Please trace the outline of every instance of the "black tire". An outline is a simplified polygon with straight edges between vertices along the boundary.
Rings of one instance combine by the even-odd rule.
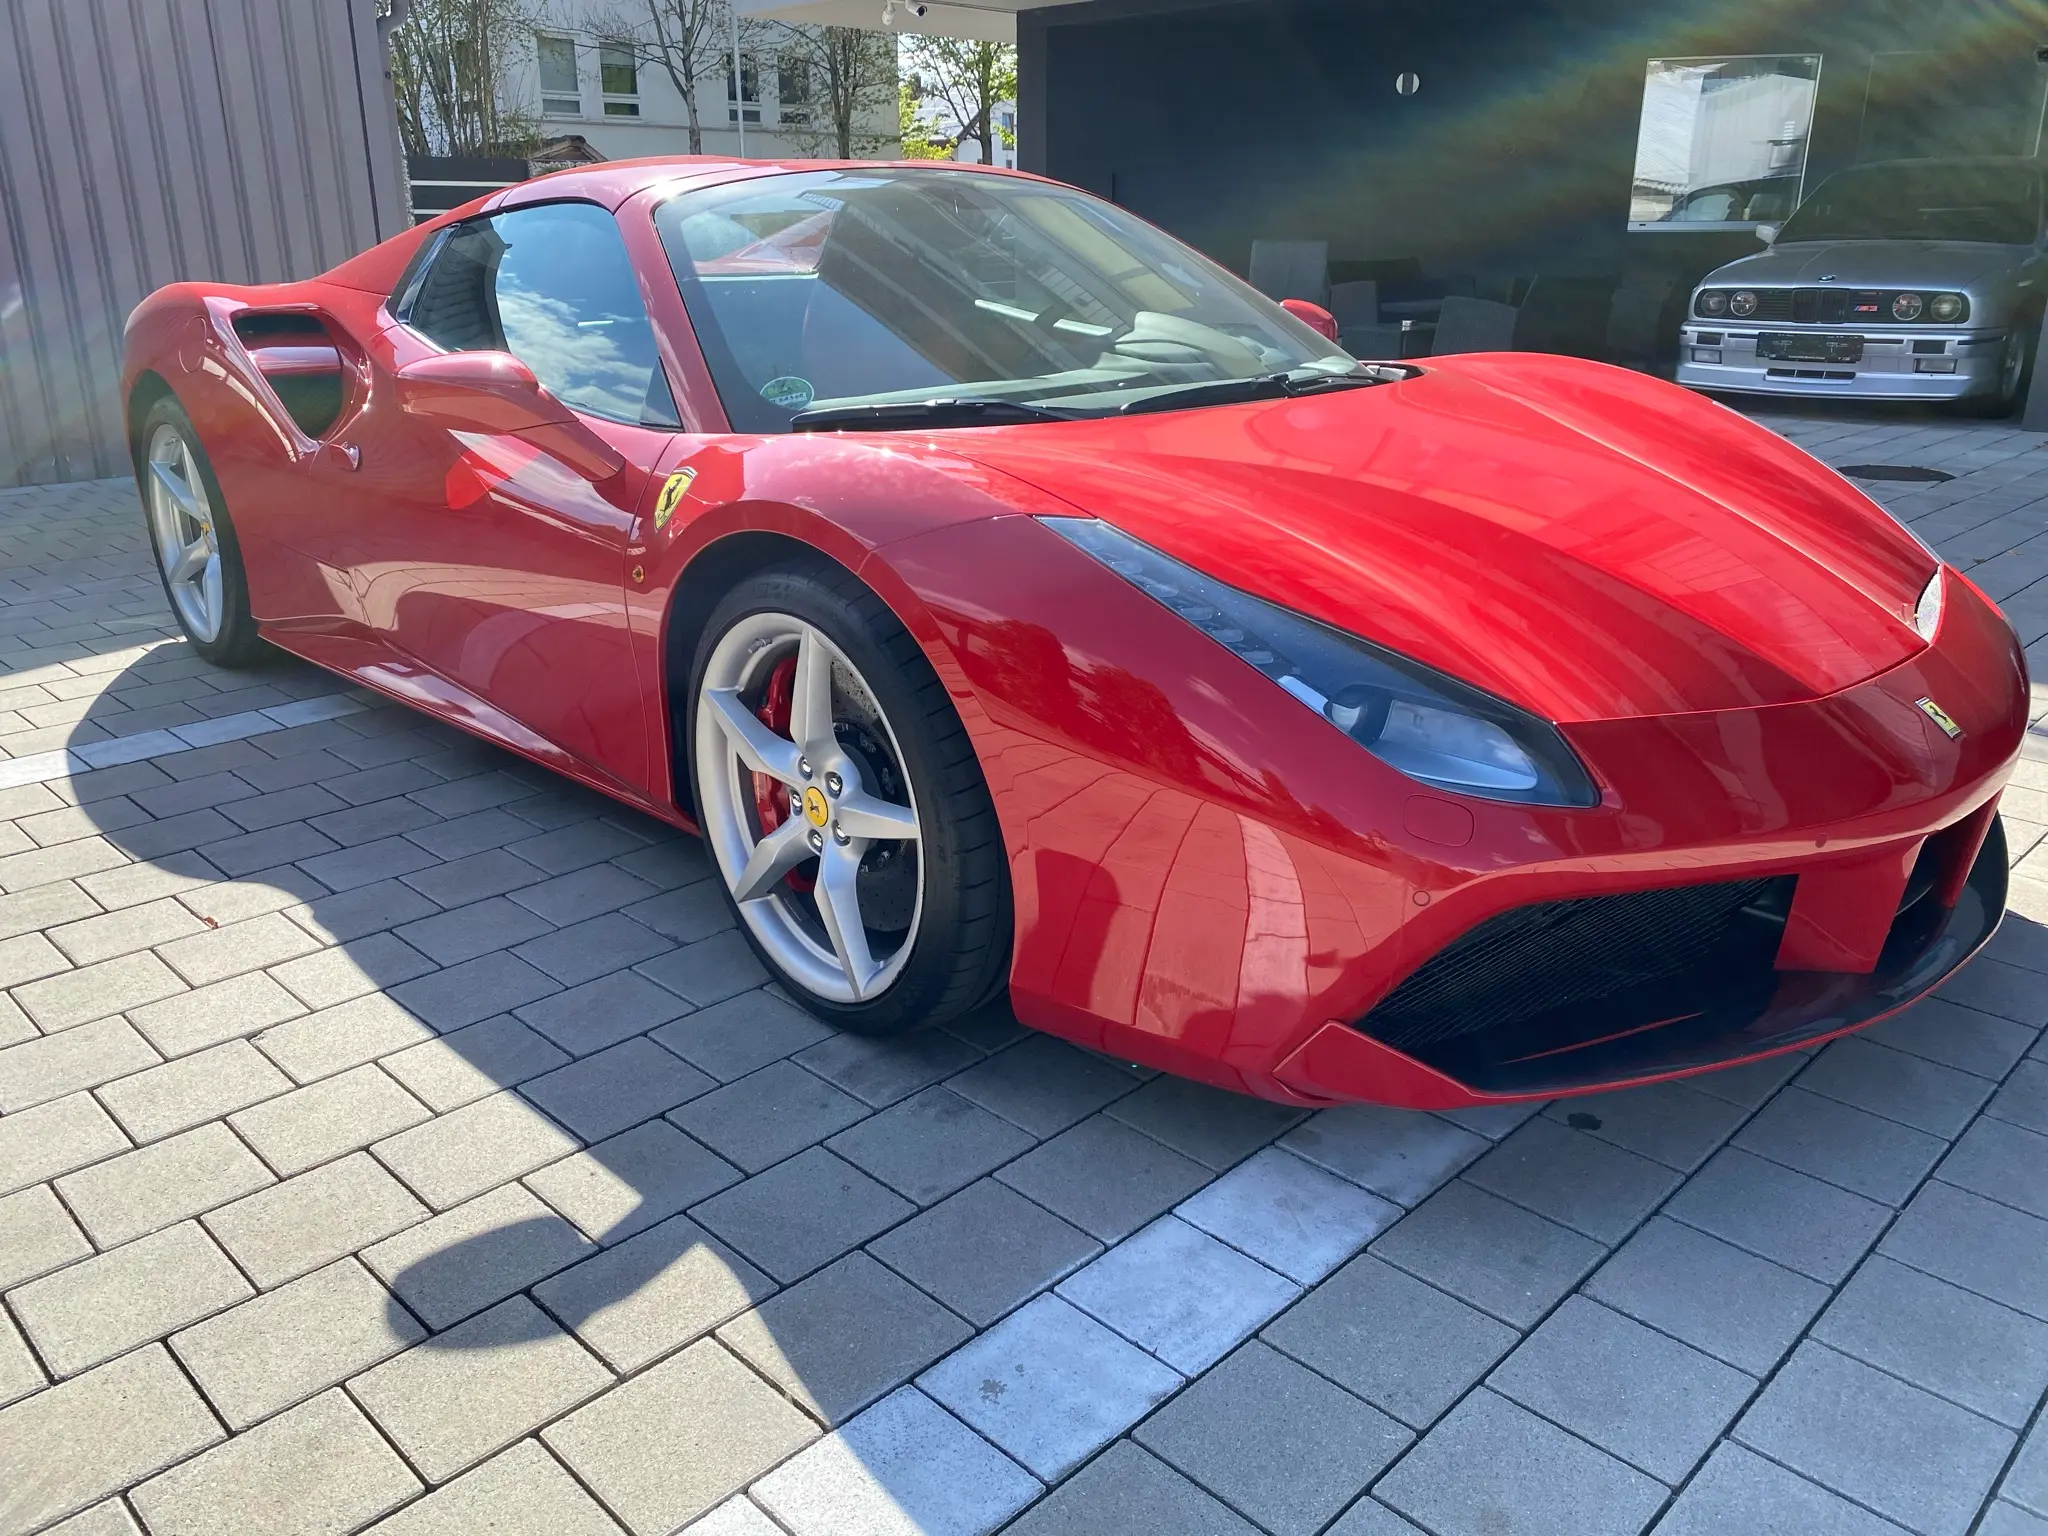
[[[229,669],[246,669],[264,661],[268,650],[251,612],[245,569],[234,524],[218,481],[192,422],[177,400],[166,393],[147,410],[134,442],[135,471],[152,552],[170,611],[193,650],[210,664]],[[178,431],[202,480],[210,506],[220,562],[223,614],[219,632],[210,640],[195,633],[173,597],[149,511],[151,476],[146,460],[149,445],[163,426]]]
[[[2041,316],[2035,314],[2021,316],[2016,320],[2000,353],[1998,382],[1991,393],[1969,401],[1970,413],[1989,418],[2005,418],[2022,408],[2027,396],[2036,362]],[[2013,372],[2013,349],[2017,349],[2017,374]]]
[[[721,636],[751,613],[790,614],[822,631],[860,671],[894,733],[920,814],[923,906],[910,956],[891,985],[872,998],[850,1003],[818,996],[793,980],[753,935],[722,875],[716,879],[739,928],[767,970],[793,998],[823,1020],[850,1032],[881,1037],[956,1018],[989,1001],[1006,986],[1012,942],[1012,903],[1005,848],[989,792],[973,748],[944,687],[915,640],[880,599],[851,573],[822,559],[763,568],[742,580],[713,610],[698,645],[690,672],[685,743],[693,742],[706,665]],[[706,804],[694,750],[684,748],[697,805]]]

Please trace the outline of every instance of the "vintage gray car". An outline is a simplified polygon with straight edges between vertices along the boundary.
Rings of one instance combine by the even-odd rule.
[[[1869,399],[1970,400],[1990,412],[2006,413],[2023,397],[2030,376],[2048,281],[2048,255],[2044,257],[2042,171],[2035,160],[1981,158],[1876,162],[1837,172],[1808,195],[1780,228],[1758,228],[1772,248],[1709,273],[1693,293],[1681,334],[1678,382],[1702,390]]]

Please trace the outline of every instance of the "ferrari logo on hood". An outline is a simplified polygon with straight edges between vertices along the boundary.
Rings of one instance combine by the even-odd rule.
[[[1917,707],[1951,739],[1957,739],[1963,734],[1962,730],[1942,707],[1928,697],[1921,697],[1915,701]]]

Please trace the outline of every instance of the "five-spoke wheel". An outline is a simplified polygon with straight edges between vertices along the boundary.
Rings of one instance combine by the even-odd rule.
[[[167,597],[179,626],[200,656],[218,665],[237,666],[253,662],[263,649],[249,606],[246,581],[233,524],[193,426],[176,399],[165,394],[149,407],[138,434],[138,478],[148,529]]]

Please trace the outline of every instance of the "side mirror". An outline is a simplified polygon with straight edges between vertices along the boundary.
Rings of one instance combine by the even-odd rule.
[[[1281,307],[1327,340],[1337,342],[1339,331],[1337,321],[1330,311],[1321,306],[1306,300],[1290,298],[1281,301]]]
[[[1774,223],[1759,223],[1754,230],[1757,239],[1765,245],[1772,245],[1778,237],[1781,225]]]
[[[400,405],[405,412],[450,429],[516,436],[557,458],[588,480],[604,480],[624,468],[625,459],[540,384],[529,366],[509,353],[497,351],[467,351],[432,355],[405,365],[396,375]]]

